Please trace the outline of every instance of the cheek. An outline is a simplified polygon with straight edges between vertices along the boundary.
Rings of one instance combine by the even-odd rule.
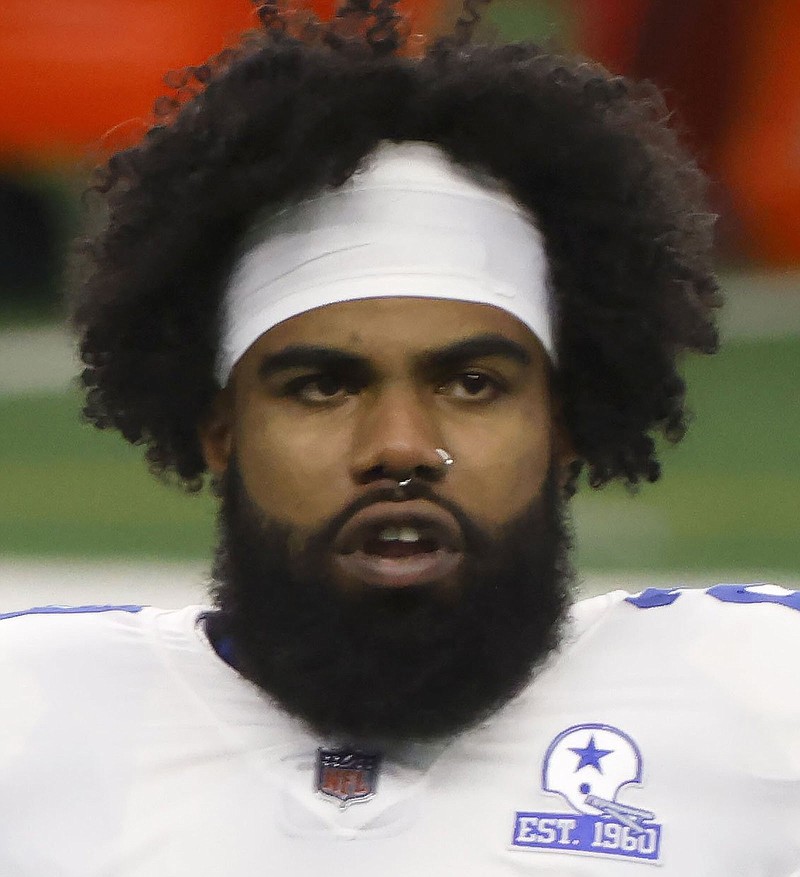
[[[301,526],[312,527],[337,507],[335,497],[340,497],[344,455],[337,435],[328,430],[323,436],[307,424],[300,428],[296,422],[290,423],[277,412],[271,412],[266,405],[251,405],[238,420],[235,441],[235,450],[245,487],[252,498],[266,515]]]
[[[552,448],[550,419],[542,416],[528,416],[534,412],[522,412],[521,416],[494,429],[482,431],[472,437],[468,447],[463,445],[461,456],[463,463],[458,472],[458,488],[467,496],[476,516],[488,524],[501,524],[520,513],[541,493],[550,467]]]

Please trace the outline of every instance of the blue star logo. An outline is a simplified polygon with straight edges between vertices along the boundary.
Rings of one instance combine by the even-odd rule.
[[[588,743],[584,748],[570,747],[570,750],[579,756],[579,763],[574,772],[577,772],[583,768],[589,766],[596,768],[599,773],[603,773],[602,767],[600,761],[603,757],[613,752],[615,750],[606,750],[597,748],[594,734],[592,734]]]

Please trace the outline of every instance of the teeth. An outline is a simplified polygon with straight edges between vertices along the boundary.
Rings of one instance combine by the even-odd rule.
[[[398,541],[406,543],[412,543],[420,541],[420,534],[415,528],[406,526],[400,527],[389,526],[385,528],[379,533],[378,538],[382,541]]]

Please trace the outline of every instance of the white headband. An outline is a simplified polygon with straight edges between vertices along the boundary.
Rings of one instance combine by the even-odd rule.
[[[249,239],[258,241],[238,261],[223,299],[221,344],[217,364],[217,378],[224,387],[237,361],[264,332],[289,318],[324,305],[353,300],[402,296],[456,300],[493,305],[515,316],[536,335],[551,359],[555,360],[552,301],[548,291],[546,258],[541,235],[525,212],[498,184],[454,163],[440,148],[426,143],[406,142],[399,144],[383,143],[345,184],[283,210],[255,228]]]

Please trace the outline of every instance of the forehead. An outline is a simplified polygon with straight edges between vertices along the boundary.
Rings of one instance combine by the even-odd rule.
[[[263,334],[246,353],[242,360],[255,359],[289,345],[309,344],[330,346],[375,358],[411,357],[424,350],[433,350],[472,336],[483,334],[500,334],[522,345],[535,356],[544,355],[538,340],[528,327],[506,311],[490,305],[450,300],[403,297],[387,297],[335,303],[314,309],[286,320]]]

